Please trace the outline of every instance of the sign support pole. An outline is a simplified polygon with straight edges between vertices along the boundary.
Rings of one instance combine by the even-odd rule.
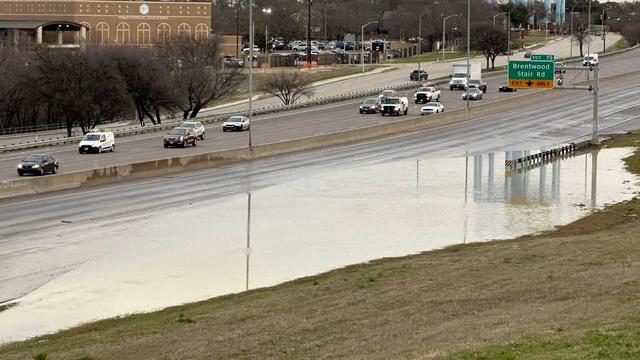
[[[600,145],[598,130],[599,114],[599,108],[598,110],[599,102],[599,67],[594,65],[593,70],[594,74],[593,83],[593,132],[592,136],[591,145]]]

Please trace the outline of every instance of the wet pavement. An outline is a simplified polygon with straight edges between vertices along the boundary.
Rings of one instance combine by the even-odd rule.
[[[463,243],[510,238],[551,229],[555,226],[571,222],[604,205],[628,199],[639,192],[638,179],[625,171],[621,159],[631,153],[630,149],[605,149],[595,153],[584,154],[521,171],[505,172],[504,159],[527,155],[521,152],[470,155],[462,158],[429,159],[405,159],[309,173],[286,182],[260,187],[247,186],[251,191],[245,194],[220,194],[202,201],[149,211],[126,219],[96,221],[91,224],[73,224],[53,236],[45,229],[17,235],[13,241],[31,241],[24,251],[28,252],[38,238],[51,238],[42,246],[56,248],[56,239],[63,237],[65,246],[75,244],[77,252],[62,271],[43,285],[14,301],[16,305],[0,313],[0,342],[24,339],[93,320],[131,313],[152,311],[165,307],[276,284],[348,265],[385,257],[401,256]],[[0,281],[0,292],[12,283],[6,274],[16,269],[1,269],[5,272]]]

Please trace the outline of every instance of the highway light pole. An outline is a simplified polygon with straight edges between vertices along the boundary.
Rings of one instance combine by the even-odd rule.
[[[253,71],[254,41],[254,35],[253,12],[253,0],[250,0],[249,3],[249,64],[249,86],[248,84],[249,92],[249,124],[250,122],[249,131],[249,142],[248,144],[250,152],[253,150],[252,137],[252,130],[253,126],[252,119],[252,101],[253,79]]]
[[[591,38],[591,32],[590,34],[591,28],[591,8],[592,2],[593,1],[589,0],[588,12],[588,16],[587,41],[587,48],[588,46],[587,53],[590,54],[591,54],[590,48]]]
[[[311,11],[312,1],[314,0],[308,0],[308,13],[307,34],[307,47],[306,51],[307,55],[307,64],[310,66],[312,62],[311,59],[311,43],[310,39],[311,35]]]
[[[466,102],[467,110],[469,110],[470,104],[469,94],[469,90],[470,68],[470,11],[471,7],[470,4],[470,0],[467,0],[467,50],[466,59],[467,67],[467,71],[466,78],[467,76],[466,87]]]
[[[369,25],[378,23],[378,21],[373,21],[363,25],[361,28],[361,57],[362,71],[363,75],[365,72],[364,53],[364,28]]]
[[[443,36],[442,47],[443,63],[445,60],[445,50],[446,38],[445,33],[446,35],[446,29],[445,24],[446,26],[446,20],[450,18],[458,16],[462,16],[462,14],[452,14],[454,15],[450,15],[443,18]]]
[[[268,44],[269,44],[268,37],[268,24],[265,24],[265,54],[269,55]],[[270,15],[272,12],[271,8],[263,8],[262,11],[265,15]]]
[[[603,42],[603,53],[606,53],[606,42],[605,23],[605,11],[608,9],[603,9],[602,12],[601,16],[602,22],[601,29],[601,34]]]
[[[574,43],[573,34],[573,19],[575,6],[576,4],[574,3],[571,9],[571,16],[570,35],[570,57],[573,57],[573,41]]]

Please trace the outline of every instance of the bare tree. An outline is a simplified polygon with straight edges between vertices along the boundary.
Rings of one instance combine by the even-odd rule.
[[[267,75],[262,88],[264,91],[277,97],[282,101],[284,105],[290,105],[295,103],[304,96],[308,97],[313,95],[314,90],[311,86],[311,79],[303,73],[298,71],[287,71],[285,72],[278,72]]]
[[[575,29],[573,33],[573,37],[572,41],[576,42],[578,44],[579,48],[580,56],[584,56],[583,51],[583,47],[585,43],[585,42],[589,41],[586,25],[581,21],[580,21],[577,26],[576,31]]]
[[[144,118],[148,117],[153,124],[161,124],[161,112],[172,114],[179,110],[171,82],[171,78],[168,70],[158,58],[154,49],[141,48],[118,47],[105,50],[105,56],[113,58],[125,85],[128,94],[135,107],[135,112],[141,125],[144,126]]]
[[[160,56],[166,61],[166,66],[170,71],[176,91],[178,105],[183,113],[183,119],[195,118],[201,109],[214,102],[226,96],[232,95],[238,87],[239,75],[237,68],[227,68],[223,66],[217,38],[196,39],[184,36],[172,38],[159,45]]]
[[[490,61],[492,70],[495,70],[495,58],[502,52],[507,51],[508,47],[508,37],[506,32],[500,29],[494,29],[491,24],[483,24],[474,27],[471,31],[471,39],[472,49],[478,51],[482,52],[486,59],[486,68],[489,69],[489,63]]]

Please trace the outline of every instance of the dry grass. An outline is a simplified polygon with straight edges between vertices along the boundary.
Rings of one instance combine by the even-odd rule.
[[[167,309],[154,313],[96,322],[54,335],[0,347],[0,359],[26,359],[37,353],[47,353],[50,359],[78,359],[85,356],[95,359],[263,359],[339,358],[374,359],[418,358],[507,359],[533,358],[537,359],[634,358],[640,355],[639,307],[640,281],[640,200],[636,199],[612,207],[550,233],[511,240],[458,246],[402,258],[384,259],[286,283],[278,286]],[[639,135],[614,140],[611,145],[626,145],[640,140]],[[640,155],[636,153],[628,162],[630,169],[636,170]]]

